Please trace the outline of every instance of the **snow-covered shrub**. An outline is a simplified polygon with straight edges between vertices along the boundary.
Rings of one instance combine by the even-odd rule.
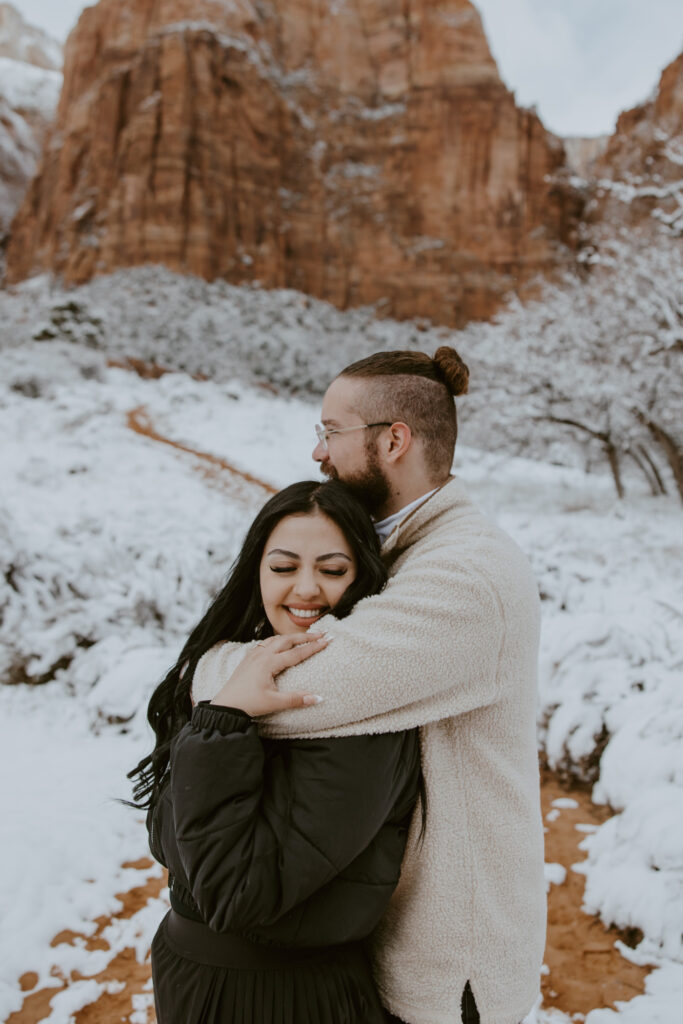
[[[170,637],[182,637],[201,614],[211,593],[217,589],[234,555],[234,545],[244,527],[244,509],[207,499],[207,489],[189,468],[184,473],[170,450],[158,449],[126,428],[126,410],[142,403],[146,384],[133,375],[120,374],[122,385],[116,392],[99,378],[108,374],[102,356],[81,347],[54,343],[37,343],[0,354],[0,412],[4,443],[0,452],[0,469],[5,484],[0,502],[0,569],[5,583],[0,596],[0,680],[12,683],[43,683],[62,678],[87,689],[95,684],[104,663],[98,646],[118,638],[129,647],[167,645]],[[31,374],[37,396],[30,399],[18,384]]]
[[[162,267],[148,266],[115,273],[66,292],[48,278],[36,278],[1,296],[5,315],[0,325],[0,348],[22,345],[31,340],[67,340],[96,347],[115,360],[133,357],[167,368],[224,382],[236,378],[251,383],[268,383],[285,392],[321,395],[331,379],[349,362],[382,348],[434,349],[441,343],[442,331],[414,324],[378,320],[372,307],[343,312],[326,303],[290,290],[266,291],[253,286],[236,287],[221,281],[209,283],[198,278],[178,275]]]

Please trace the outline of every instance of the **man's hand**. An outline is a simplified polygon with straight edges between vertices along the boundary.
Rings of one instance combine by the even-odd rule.
[[[274,636],[258,643],[252,650],[248,652],[230,678],[212,700],[211,704],[240,709],[253,717],[293,708],[317,704],[323,699],[310,693],[298,692],[279,693],[275,683],[275,675],[305,660],[326,647],[330,639],[323,634],[305,633]]]

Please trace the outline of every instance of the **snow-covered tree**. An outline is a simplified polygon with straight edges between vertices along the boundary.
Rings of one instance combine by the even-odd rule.
[[[465,413],[470,432],[490,447],[514,447],[517,451],[560,462],[566,461],[566,444],[570,441],[588,468],[600,459],[607,462],[620,497],[625,489],[622,467],[626,461],[639,470],[655,495],[676,487],[683,500],[683,379],[680,372],[683,349],[683,252],[679,241],[661,236],[654,247],[648,238],[614,238],[603,240],[599,253],[587,252],[585,274],[545,286],[540,299],[523,306],[517,298],[493,323],[472,325],[460,335],[460,347],[472,365],[474,389]]]

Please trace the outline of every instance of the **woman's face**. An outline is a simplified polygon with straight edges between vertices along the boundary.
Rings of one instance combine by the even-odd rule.
[[[330,518],[319,512],[313,514],[291,515],[282,519],[273,530],[266,543],[260,565],[260,588],[265,613],[276,635],[304,631],[335,606],[357,575],[357,563],[350,546],[341,530]]]

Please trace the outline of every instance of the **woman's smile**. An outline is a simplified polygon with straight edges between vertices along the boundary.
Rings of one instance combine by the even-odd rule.
[[[328,606],[320,605],[310,608],[305,608],[292,605],[284,606],[286,611],[294,623],[307,628],[315,621],[320,618],[330,610]]]
[[[312,625],[334,608],[356,576],[356,561],[349,543],[336,523],[323,514],[291,515],[282,519],[273,530],[266,543],[260,566],[259,580],[264,611],[275,633],[282,634],[306,631]]]

